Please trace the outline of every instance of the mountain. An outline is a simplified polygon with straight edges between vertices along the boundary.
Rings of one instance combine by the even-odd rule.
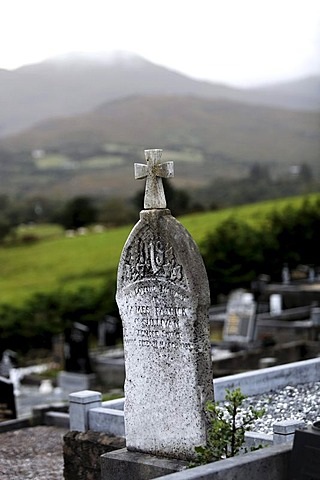
[[[211,99],[192,96],[160,95],[134,95],[105,103],[88,113],[43,122],[30,129],[0,141],[0,175],[2,179],[2,193],[18,193],[25,195],[33,194],[70,196],[79,194],[130,195],[141,185],[133,180],[132,170],[133,162],[143,162],[143,148],[164,148],[163,160],[175,160],[177,174],[174,182],[180,186],[199,186],[219,177],[240,178],[247,175],[252,165],[258,163],[267,164],[274,177],[287,175],[291,165],[308,164],[319,178],[320,129],[320,112],[279,109],[219,99]]]
[[[50,59],[40,63],[22,67],[12,71],[0,70],[0,138],[21,131],[39,122],[53,118],[80,114],[91,110],[103,103],[135,95],[163,95],[194,96],[202,98],[224,99],[258,105],[262,104],[290,109],[313,110],[320,110],[320,78],[315,78],[290,84],[250,90],[238,89],[208,82],[199,81],[152,63],[138,56],[124,52],[115,52],[112,56],[104,54],[94,55],[76,53]]]
[[[273,106],[279,106],[290,109],[305,110],[315,111],[320,110],[320,77],[313,76],[307,78],[299,79],[294,81],[281,83],[253,89],[248,93],[247,100],[250,103],[259,103],[260,105]]]

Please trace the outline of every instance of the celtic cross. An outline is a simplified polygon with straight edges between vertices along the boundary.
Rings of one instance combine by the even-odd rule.
[[[149,150],[145,150],[146,165],[137,163],[134,164],[135,179],[142,179],[146,178],[146,183],[144,201],[144,209],[157,209],[166,208],[166,202],[162,180],[162,178],[170,178],[174,176],[173,161],[166,162],[161,164],[160,161],[162,153],[162,149],[151,149]]]

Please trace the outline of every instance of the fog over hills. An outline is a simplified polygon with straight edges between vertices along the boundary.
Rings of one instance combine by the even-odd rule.
[[[0,137],[24,130],[39,122],[57,117],[65,117],[90,111],[104,103],[134,95],[162,95],[191,96],[214,99],[224,99],[257,105],[276,106],[280,108],[306,110],[320,110],[320,78],[305,79],[287,84],[273,85],[265,88],[245,89],[238,89],[218,84],[196,80],[148,61],[139,56],[122,52],[115,52],[113,56],[100,54],[93,55],[85,54],[72,54],[50,59],[40,63],[21,67],[13,71],[0,70]]]
[[[201,98],[194,96],[160,95],[134,95],[105,103],[88,113],[45,121],[23,132],[0,140],[0,174],[2,181],[0,192],[24,195],[75,196],[80,194],[101,195],[120,195],[127,196],[134,193],[141,185],[133,180],[133,162],[142,162],[144,148],[160,148],[164,149],[163,160],[175,160],[176,177],[173,181],[176,185],[190,188],[204,185],[218,178],[241,178],[247,175],[253,164],[265,164],[275,178],[288,175],[290,166],[305,164],[309,165],[316,177],[320,176],[319,162],[320,142],[320,112],[286,110],[219,99]]]
[[[113,56],[76,54],[49,59],[41,63],[22,67],[13,71],[0,70],[0,193],[23,197],[36,195],[69,197],[81,194],[128,196],[141,187],[132,179],[132,164],[143,161],[143,149],[148,148],[164,148],[163,160],[174,160],[177,174],[173,182],[179,186],[193,188],[204,185],[217,178],[237,179],[246,176],[254,164],[265,164],[275,178],[286,176],[292,165],[309,165],[316,179],[320,177],[320,78],[315,77],[287,83],[266,86],[262,88],[241,89],[195,80],[179,73],[154,64],[138,56],[117,51]]]

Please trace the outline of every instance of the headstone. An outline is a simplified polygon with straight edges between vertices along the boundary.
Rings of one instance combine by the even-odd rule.
[[[255,332],[256,304],[251,293],[247,293],[244,289],[239,289],[232,292],[228,300],[227,306],[226,319],[224,325],[223,336],[223,340],[227,342],[232,342],[246,344],[254,340]]]
[[[16,409],[14,392],[14,388],[12,383],[7,379],[3,377],[0,377],[0,422],[8,420],[15,419],[16,417]]]
[[[311,283],[315,282],[316,277],[315,272],[315,268],[312,266],[309,267],[308,281]]]
[[[140,212],[140,220],[133,229],[124,247],[119,264],[116,297],[123,325],[126,376],[125,387],[125,413],[126,443],[128,451],[138,451],[158,456],[175,458],[184,460],[194,458],[194,447],[206,443],[207,427],[205,404],[213,395],[208,319],[210,300],[208,281],[203,261],[196,245],[187,231],[167,210],[161,177],[173,177],[173,162],[160,163],[161,150],[145,150],[147,165],[135,164],[136,178],[147,178],[144,205],[144,210]]]
[[[118,319],[110,315],[107,315],[104,320],[99,322],[98,327],[98,342],[99,346],[112,346],[116,345],[118,334]]]
[[[303,430],[296,430],[294,437],[294,440],[290,463],[289,476],[290,480],[320,480],[320,429],[314,426],[311,426]],[[320,422],[314,422],[319,424]]]
[[[285,264],[282,269],[282,275],[281,273],[282,279],[282,283],[285,285],[290,284],[290,272],[288,267],[287,264]]]
[[[10,373],[12,369],[16,366],[16,353],[11,350],[5,350],[2,355],[2,358],[0,364],[0,376],[7,377],[5,378],[10,378]]]
[[[65,357],[65,368],[67,372],[82,373],[87,374],[91,373],[91,369],[89,355],[89,348],[88,344],[89,338],[89,328],[86,326],[78,322],[74,322],[71,328],[66,329],[65,334],[65,349],[64,353]]]
[[[271,294],[270,297],[269,301],[270,303],[270,315],[277,315],[281,314],[282,310],[282,298],[281,294]]]

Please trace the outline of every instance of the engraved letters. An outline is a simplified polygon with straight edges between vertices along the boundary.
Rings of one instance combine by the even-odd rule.
[[[151,239],[147,235],[145,239],[141,239],[130,248],[130,253],[125,266],[125,272],[126,276],[125,281],[134,282],[150,277],[162,277],[173,282],[178,282],[182,280],[183,275],[182,270],[182,266],[177,263],[172,246],[165,244],[159,240]]]

